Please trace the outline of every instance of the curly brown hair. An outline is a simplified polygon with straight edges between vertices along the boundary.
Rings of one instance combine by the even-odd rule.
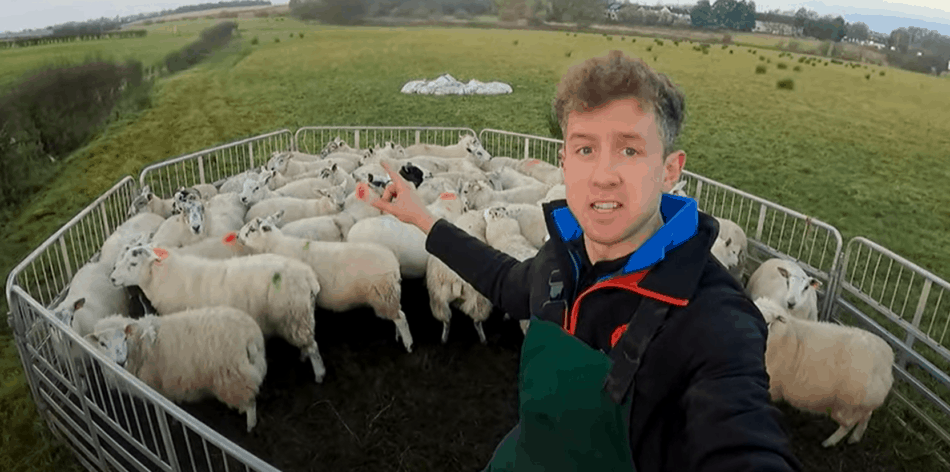
[[[683,126],[685,107],[685,95],[673,84],[667,76],[652,69],[640,58],[635,59],[625,55],[620,50],[612,50],[605,56],[591,58],[570,68],[561,79],[553,105],[553,110],[562,132],[566,132],[568,114],[572,111],[580,111],[597,107],[615,99],[636,98],[645,110],[652,108],[663,143],[664,157],[675,151],[674,146]]]

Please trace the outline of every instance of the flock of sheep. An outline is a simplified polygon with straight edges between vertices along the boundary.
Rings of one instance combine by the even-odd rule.
[[[311,360],[317,383],[322,381],[326,371],[314,336],[315,308],[338,312],[369,306],[378,317],[394,322],[396,339],[411,353],[413,340],[400,300],[402,279],[426,278],[432,315],[443,323],[442,343],[447,342],[452,306],[472,318],[482,344],[487,342],[481,324],[492,312],[491,302],[425,249],[425,233],[361,201],[354,192],[359,181],[381,191],[390,179],[380,163],[385,161],[413,184],[434,215],[448,220],[481,241],[522,261],[533,256],[549,238],[540,203],[566,198],[561,168],[542,161],[489,156],[475,136],[461,135],[457,145],[418,144],[406,147],[393,143],[356,150],[337,137],[317,155],[277,151],[265,166],[234,176],[216,186],[208,184],[179,189],[171,198],[161,199],[145,187],[130,207],[130,217],[104,242],[98,259],[79,270],[54,314],[87,342],[173,402],[195,401],[209,395],[247,415],[248,432],[257,424],[255,398],[267,371],[263,339],[277,335],[301,350],[301,360]],[[829,414],[841,427],[822,444],[832,447],[857,424],[849,443],[860,440],[873,410],[882,404],[892,385],[893,352],[886,342],[864,330],[817,321],[817,290],[821,284],[790,259],[768,259],[751,274],[746,289],[769,325],[766,361],[772,400],[784,399],[800,409]],[[739,225],[719,218],[720,234],[711,252],[732,274],[740,273],[748,242]],[[672,192],[684,196],[680,184]]]

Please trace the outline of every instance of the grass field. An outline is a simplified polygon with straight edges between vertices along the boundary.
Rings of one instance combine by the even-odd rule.
[[[804,66],[802,71],[777,70],[778,51],[758,50],[771,61],[765,74],[755,74],[755,66],[766,63],[737,46],[732,54],[714,45],[706,55],[668,40],[662,47],[647,39],[608,40],[599,34],[489,30],[401,28],[341,28],[307,25],[294,20],[238,19],[244,43],[211,62],[155,83],[152,108],[115,124],[70,158],[72,165],[14,219],[0,226],[0,270],[4,277],[19,260],[125,173],[137,176],[143,165],[271,130],[312,125],[408,125],[488,127],[547,136],[550,105],[556,83],[568,65],[616,47],[640,57],[670,76],[686,92],[688,117],[680,145],[687,151],[687,169],[836,225],[846,240],[863,234],[946,279],[950,278],[950,196],[946,190],[950,175],[946,150],[950,148],[950,81],[888,68],[884,77],[866,70],[830,65]],[[61,448],[51,445],[48,429],[37,420],[7,328],[2,337],[0,419],[5,426],[0,441],[0,470],[71,470],[73,463]],[[59,58],[98,51],[121,59],[130,56],[149,64],[193,40],[214,21],[201,19],[150,25],[145,38],[34,47],[0,52],[0,89],[19,74]],[[929,455],[934,447],[904,432],[885,414],[876,414],[867,437],[888,433],[886,444],[895,448],[880,470],[919,470],[943,466]],[[511,83],[514,95],[489,97],[434,97],[399,94],[405,81],[434,77],[447,71],[462,82],[473,79]],[[794,77],[794,90],[777,89],[776,80]],[[260,45],[248,44],[257,35]]]

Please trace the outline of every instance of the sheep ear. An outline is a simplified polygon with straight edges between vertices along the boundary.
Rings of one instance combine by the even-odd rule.
[[[786,269],[782,267],[778,267],[777,269],[780,274],[785,278],[789,278],[789,273]]]
[[[169,255],[168,251],[162,248],[154,248],[152,252],[152,257],[149,258],[160,262],[166,259]]]
[[[85,298],[81,298],[75,302],[73,306],[73,310],[76,311],[80,310],[84,305],[85,301]]]
[[[130,323],[125,326],[124,332],[125,336],[129,337],[133,334],[134,330],[134,324]]]
[[[271,230],[272,229],[270,224],[268,223],[264,223],[260,225],[260,228],[262,232],[270,232]]]
[[[337,165],[335,162],[331,167],[331,172],[337,172]]]
[[[821,287],[822,283],[821,281],[815,278],[810,279],[810,283],[811,287],[815,288],[816,290]]]
[[[730,246],[732,241],[731,237],[725,241],[725,246]]]

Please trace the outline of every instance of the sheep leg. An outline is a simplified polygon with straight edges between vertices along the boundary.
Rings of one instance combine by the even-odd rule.
[[[848,444],[854,444],[860,441],[863,435],[867,428],[871,414],[872,413],[868,413],[863,420],[858,423],[853,432],[851,436],[848,440]]]
[[[315,376],[316,383],[322,383],[326,370],[316,342],[315,340],[309,345],[301,350],[301,361],[309,358],[312,364]]]
[[[405,314],[402,310],[399,310],[397,319],[393,320],[396,326],[397,332],[397,338],[401,337],[405,349],[410,353],[412,352],[411,347],[413,343],[412,337]]]
[[[848,432],[852,428],[841,425],[835,433],[834,433],[824,441],[822,442],[822,446],[826,448],[831,447],[837,444]]]
[[[443,331],[441,341],[444,345],[447,342],[449,332],[450,322],[452,316],[451,309],[448,303],[442,301],[442,297],[438,296],[443,294],[432,294],[436,296],[430,296],[430,309],[434,318],[441,321],[443,324]]]
[[[251,401],[246,409],[247,423],[247,432],[251,432],[256,425],[257,421],[256,410],[256,401]]]
[[[840,425],[837,431],[834,433],[822,443],[822,446],[827,448],[836,445],[854,426],[857,423],[853,409],[847,408],[846,411],[837,410],[832,413],[832,418]]]
[[[474,325],[479,337],[481,343],[483,344],[487,344],[487,340],[483,330],[482,323],[481,321],[474,321]]]

